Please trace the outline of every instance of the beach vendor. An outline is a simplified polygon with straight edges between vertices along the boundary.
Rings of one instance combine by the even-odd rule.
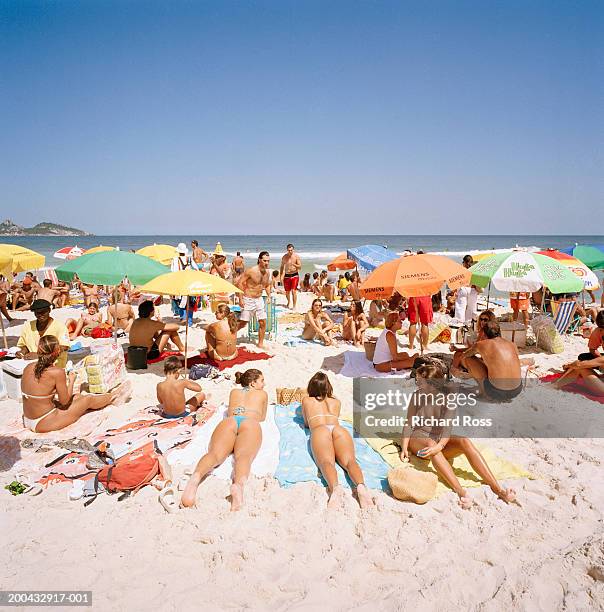
[[[295,309],[297,301],[297,293],[299,281],[299,275],[302,265],[300,257],[295,251],[294,245],[290,243],[286,248],[286,252],[282,258],[279,272],[286,296],[287,302],[287,308],[291,308]]]
[[[53,336],[57,338],[61,349],[57,356],[56,366],[64,368],[67,362],[67,354],[70,344],[69,334],[66,326],[61,322],[54,319],[50,316],[52,305],[46,300],[34,300],[30,309],[35,314],[35,320],[27,322],[23,325],[23,328],[17,344],[18,349],[17,358],[34,359],[38,357],[38,346],[40,338],[47,336]]]
[[[177,247],[177,256],[173,258],[171,265],[171,272],[191,269],[196,270],[200,269],[197,263],[188,253],[188,250],[185,244],[181,242]],[[179,317],[183,325],[186,322],[187,312],[187,303],[189,298],[186,296],[171,296],[172,300],[172,311],[174,315]],[[189,308],[188,323],[191,327],[193,320],[193,311]]]

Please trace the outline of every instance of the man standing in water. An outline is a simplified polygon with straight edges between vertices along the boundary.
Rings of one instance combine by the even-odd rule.
[[[255,313],[257,318],[259,327],[258,334],[258,348],[264,348],[264,341],[267,316],[265,304],[262,294],[263,290],[266,290],[268,300],[270,297],[270,282],[269,271],[270,255],[266,250],[259,253],[257,265],[244,271],[237,281],[237,285],[243,292],[243,300],[242,311],[239,323],[239,329],[244,328],[248,323],[253,313]]]
[[[294,244],[287,244],[287,251],[282,257],[280,269],[280,275],[286,295],[287,301],[287,307],[290,308],[290,295],[292,299],[292,304],[291,308],[295,309],[297,301],[297,291],[299,280],[299,272],[302,266],[300,258],[294,249]]]

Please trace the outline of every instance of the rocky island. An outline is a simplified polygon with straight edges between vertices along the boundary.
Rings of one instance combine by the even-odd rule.
[[[26,228],[18,225],[8,219],[0,223],[0,236],[87,236],[92,234],[85,231],[70,227],[58,224],[46,222],[42,222],[30,228]]]

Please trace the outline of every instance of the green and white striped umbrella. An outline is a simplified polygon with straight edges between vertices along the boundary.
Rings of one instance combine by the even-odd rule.
[[[505,292],[533,292],[545,285],[553,294],[566,293],[576,293],[582,291],[584,287],[583,281],[564,265],[549,257],[524,251],[512,251],[493,255],[482,260],[470,268],[472,274],[471,283],[484,289],[491,281],[497,290]]]

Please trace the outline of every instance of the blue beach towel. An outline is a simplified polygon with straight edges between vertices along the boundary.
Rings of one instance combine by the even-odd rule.
[[[275,421],[279,430],[280,437],[279,448],[279,462],[275,476],[282,487],[288,488],[299,482],[313,482],[327,486],[312,456],[310,446],[310,430],[304,427],[301,405],[299,402],[286,405],[275,405]],[[354,438],[352,426],[348,423],[341,421],[341,425],[353,436],[356,458],[364,474],[366,486],[371,489],[379,489],[390,493],[387,477],[389,467],[379,454],[361,438]],[[351,483],[342,468],[336,464],[339,482],[347,488],[351,488]]]

